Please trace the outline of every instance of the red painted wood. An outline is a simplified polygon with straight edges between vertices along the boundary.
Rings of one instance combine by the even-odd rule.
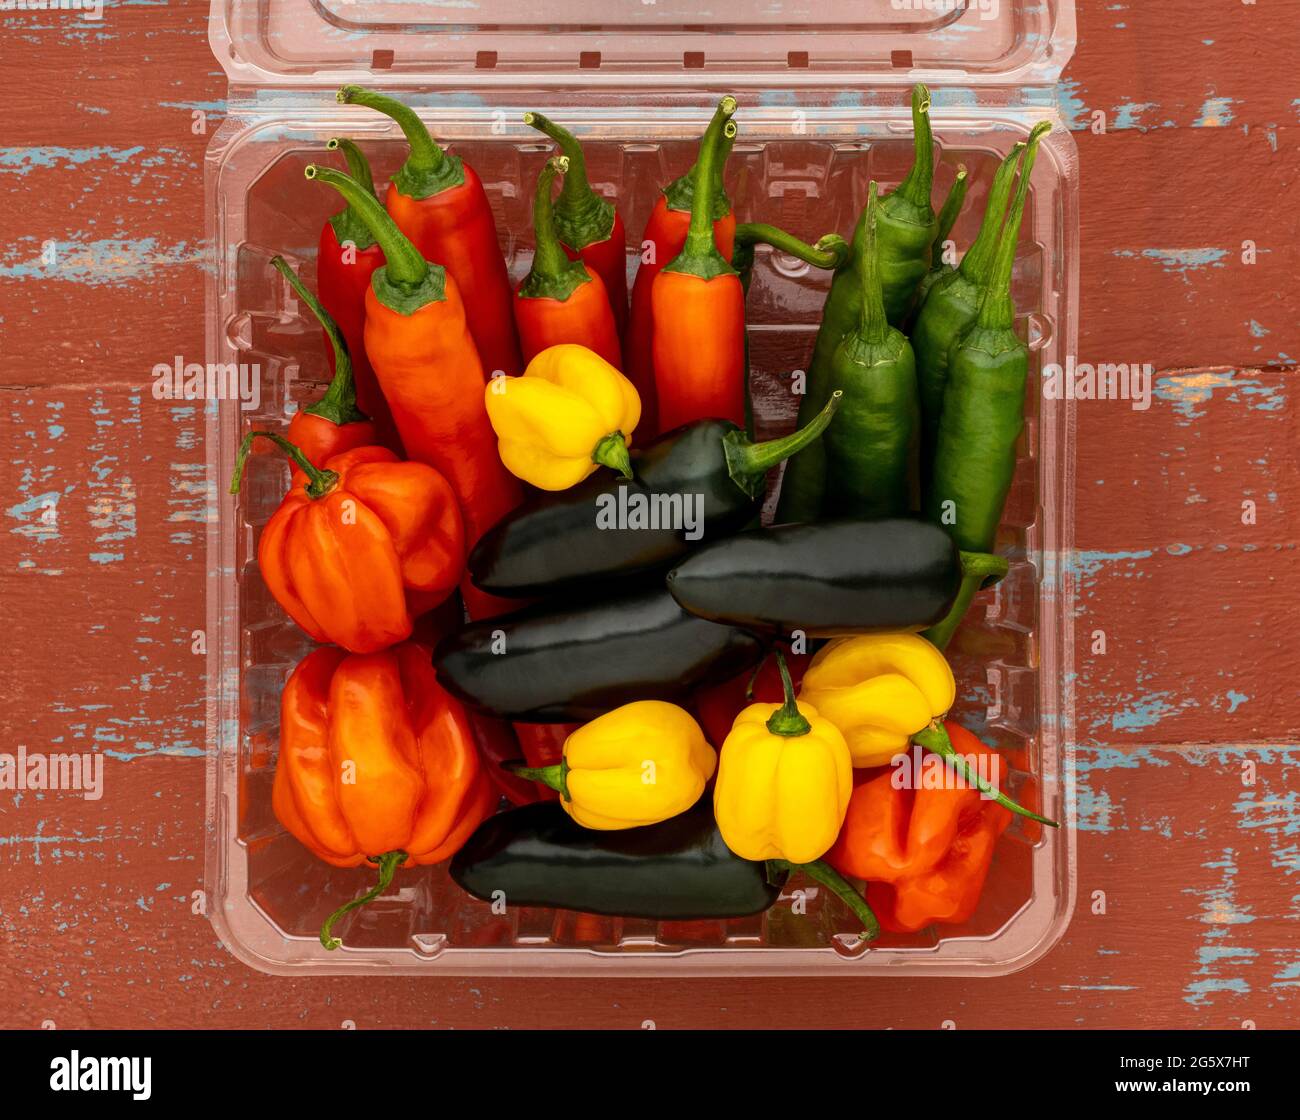
[[[5,443],[0,593],[8,639],[0,648],[8,701],[0,710],[0,742],[100,750],[107,759],[104,800],[90,803],[60,794],[0,798],[0,924],[8,950],[0,979],[0,1026],[123,1026],[531,1026],[658,1027],[833,1026],[957,1027],[1288,1026],[1296,1021],[1300,966],[1296,937],[1300,663],[1286,630],[1297,600],[1297,310],[1295,61],[1300,29],[1287,4],[1125,4],[1080,0],[1080,44],[1061,97],[1077,136],[1083,172],[1081,355],[1089,360],[1153,362],[1160,392],[1147,413],[1120,402],[1078,406],[1079,679],[1080,905],[1065,941],[1030,970],[1000,981],[555,981],[265,978],[234,961],[190,903],[202,883],[203,661],[190,652],[190,633],[204,624],[202,429],[197,411],[144,400],[153,363],[202,352],[203,136],[191,132],[191,110],[207,107],[209,130],[219,121],[226,84],[207,47],[205,3],[107,7],[101,35],[80,34],[60,13],[3,14],[6,76],[0,161],[0,415]],[[46,240],[57,242],[57,267],[37,264]],[[1243,240],[1258,243],[1258,264],[1240,263]],[[1106,112],[1106,134],[1088,132],[1095,108]],[[1257,765],[1257,784],[1242,786],[1242,762]],[[1256,524],[1242,524],[1242,501],[1257,503]],[[1106,631],[1106,654],[1092,653],[1093,630]],[[1091,913],[1093,891],[1105,891],[1105,915]]]

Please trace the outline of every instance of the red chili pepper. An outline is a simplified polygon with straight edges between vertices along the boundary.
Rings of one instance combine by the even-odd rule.
[[[526,364],[540,352],[558,344],[577,344],[592,350],[616,368],[622,368],[619,337],[603,281],[583,261],[568,259],[557,237],[550,191],[557,172],[564,172],[570,163],[565,156],[550,159],[539,175],[534,202],[535,251],[530,272],[521,283],[515,297],[514,312]]]
[[[366,301],[365,345],[410,459],[434,465],[450,481],[461,504],[469,547],[522,499],[521,485],[502,465],[484,403],[485,374],[466,322],[463,302],[455,279],[441,266],[425,260],[379,204],[351,179],[336,171],[309,164],[304,173],[336,189],[353,205],[384,250],[387,264],[375,273]],[[503,601],[484,594],[466,580],[461,588],[470,614],[479,617],[503,608]]]
[[[746,375],[744,290],[739,276],[715,244],[712,197],[706,186],[712,182],[719,146],[725,134],[734,136],[735,122],[716,117],[702,144],[690,225],[684,248],[654,279],[652,293],[652,346],[658,427],[664,432],[698,420],[712,418],[729,420],[742,428],[746,426],[745,386]]]
[[[357,407],[356,392],[349,346],[336,323],[281,256],[276,256],[271,263],[286,279],[297,296],[312,312],[324,329],[332,357],[333,377],[327,390],[320,400],[297,411],[290,422],[287,438],[298,447],[313,466],[322,469],[328,459],[354,447],[378,444],[375,424]]]
[[[346,340],[356,386],[355,395],[360,410],[373,420],[378,438],[362,442],[380,443],[400,453],[401,447],[389,408],[371,368],[363,343],[365,297],[374,271],[384,263],[384,253],[363,223],[348,205],[323,223],[318,249],[317,280],[320,302],[335,322]],[[348,139],[329,140],[326,148],[343,152],[352,176],[374,197],[375,193],[369,164],[360,149]],[[329,327],[325,326],[331,373],[336,373],[337,351],[332,342]]]
[[[582,260],[603,282],[620,337],[625,328],[628,315],[626,236],[623,222],[614,204],[599,195],[590,187],[583,148],[572,134],[540,113],[530,112],[524,114],[524,123],[537,129],[556,141],[569,162],[560,194],[554,206],[556,228],[560,241],[570,258]]]
[[[736,716],[753,702],[781,703],[785,695],[776,659],[769,656],[762,661],[756,671],[752,669],[719,684],[701,689],[693,697],[695,712],[709,742],[719,750],[732,729]],[[806,669],[812,658],[812,654],[792,654],[786,644],[781,646],[794,687],[798,688]]]
[[[645,226],[640,248],[641,257],[632,292],[630,313],[624,337],[624,371],[637,388],[642,400],[641,435],[647,439],[670,429],[658,421],[654,369],[652,292],[654,281],[664,266],[678,256],[684,247],[690,223],[699,160],[690,170],[662,191]],[[724,138],[723,152],[715,165],[712,191],[715,245],[728,262],[733,256],[736,219],[722,183],[722,171],[734,135]],[[710,127],[721,126],[737,109],[735,98],[727,95],[719,104]]]
[[[470,331],[483,367],[489,373],[519,374],[523,367],[512,315],[510,284],[491,208],[477,173],[458,156],[444,153],[415,112],[399,101],[356,86],[343,86],[336,95],[339,102],[369,106],[398,122],[410,146],[410,154],[390,183],[385,204],[400,230],[410,239],[425,260],[441,264],[460,290]]]

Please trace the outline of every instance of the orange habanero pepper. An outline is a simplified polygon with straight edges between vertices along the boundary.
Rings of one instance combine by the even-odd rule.
[[[279,754],[272,792],[272,808],[279,822],[318,858],[340,868],[356,867],[367,862],[378,866],[379,882],[374,889],[340,907],[322,925],[320,936],[325,949],[335,949],[342,943],[330,933],[335,920],[379,896],[389,886],[396,869],[437,863],[453,855],[490,811],[495,798],[480,764],[465,709],[438,685],[428,649],[410,641],[379,653],[350,655],[333,647],[314,650],[295,668],[282,693]]]
[[[438,471],[422,463],[402,462],[386,447],[355,448],[329,459],[324,470],[315,468],[295,445],[273,433],[255,430],[245,437],[237,457],[231,492],[238,492],[251,442],[260,436],[275,441],[297,464],[288,494],[262,530],[258,548],[258,563],[268,590],[291,618],[316,641],[332,642],[358,654],[381,650],[412,635],[413,618],[438,605],[453,592],[463,572],[464,542],[461,516],[451,487]]]
[[[894,787],[896,770],[892,767],[855,788],[839,837],[823,859],[839,872],[868,881],[867,898],[883,928],[895,932],[915,932],[936,923],[959,924],[968,920],[978,904],[998,837],[1004,832],[1014,815],[942,766],[934,771],[947,779],[942,788],[929,788],[915,772],[909,789]],[[961,726],[948,721],[944,724],[956,752],[999,788],[1004,773],[1002,757]]]

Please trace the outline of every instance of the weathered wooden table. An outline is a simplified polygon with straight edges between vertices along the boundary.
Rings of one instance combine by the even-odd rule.
[[[0,1026],[309,1027],[454,1026],[834,1026],[957,1027],[1289,1026],[1300,1006],[1300,656],[1287,631],[1300,612],[1297,238],[1300,22],[1295,1],[1150,3],[1079,0],[1080,43],[1061,95],[1082,155],[1082,359],[1156,363],[1157,401],[1144,413],[1121,401],[1078,406],[1078,661],[1079,907],[1065,941],[1028,971],[998,981],[503,981],[379,979],[279,980],[255,974],[226,954],[190,902],[202,879],[203,661],[191,653],[191,632],[204,624],[203,434],[199,407],[156,405],[147,392],[157,355],[202,353],[204,255],[201,159],[208,137],[191,131],[194,109],[220,120],[226,83],[206,43],[206,3],[107,1],[103,23],[91,28],[63,13],[0,12],[4,96],[0,137],[0,413],[4,420],[2,745],[97,750],[107,758],[104,799],[0,792]],[[1106,654],[1093,654],[1093,630],[1106,631]],[[41,259],[53,240],[58,266]]]

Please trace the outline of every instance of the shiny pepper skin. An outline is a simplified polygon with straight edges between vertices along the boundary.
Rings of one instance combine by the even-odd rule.
[[[580,825],[593,830],[615,830],[655,824],[683,813],[697,802],[716,766],[716,756],[696,721],[683,708],[659,700],[629,703],[584,725],[567,737],[560,772],[561,804],[567,814]]]
[[[947,713],[955,700],[956,682],[944,656],[924,638],[909,632],[888,632],[835,640],[817,653],[803,678],[799,694],[801,704],[807,702],[843,733],[856,768],[882,765],[909,748],[911,737]]]
[[[425,647],[407,642],[377,654],[351,655],[331,646],[311,652],[296,668],[282,693],[280,747],[272,795],[273,812],[286,829],[323,861],[339,867],[355,867],[390,852],[406,855],[401,867],[438,863],[454,853],[488,814],[495,799],[479,763],[473,733],[463,707],[439,687]]]
[[[560,344],[539,352],[519,378],[491,378],[484,395],[488,416],[497,437],[501,461],[511,473],[544,491],[565,490],[579,483],[604,463],[631,477],[626,444],[640,419],[640,399],[631,382],[595,352],[577,344]]]
[[[724,839],[733,853],[750,860],[782,859],[794,864],[809,864],[823,855],[838,835],[852,790],[852,765],[847,745],[838,729],[808,704],[800,704],[794,713],[808,729],[802,733],[773,731],[773,720],[788,715],[793,703],[792,695],[786,705],[755,703],[740,713],[722,747],[714,798],[715,816]]]
[[[288,493],[261,533],[258,549],[259,565],[269,591],[294,621],[316,641],[334,643],[354,653],[373,653],[410,637],[414,617],[448,598],[462,575],[465,546],[461,514],[450,485],[436,469],[421,463],[403,462],[384,447],[362,447],[334,457],[325,466],[338,478],[319,498],[308,495],[309,475],[296,469]]]

